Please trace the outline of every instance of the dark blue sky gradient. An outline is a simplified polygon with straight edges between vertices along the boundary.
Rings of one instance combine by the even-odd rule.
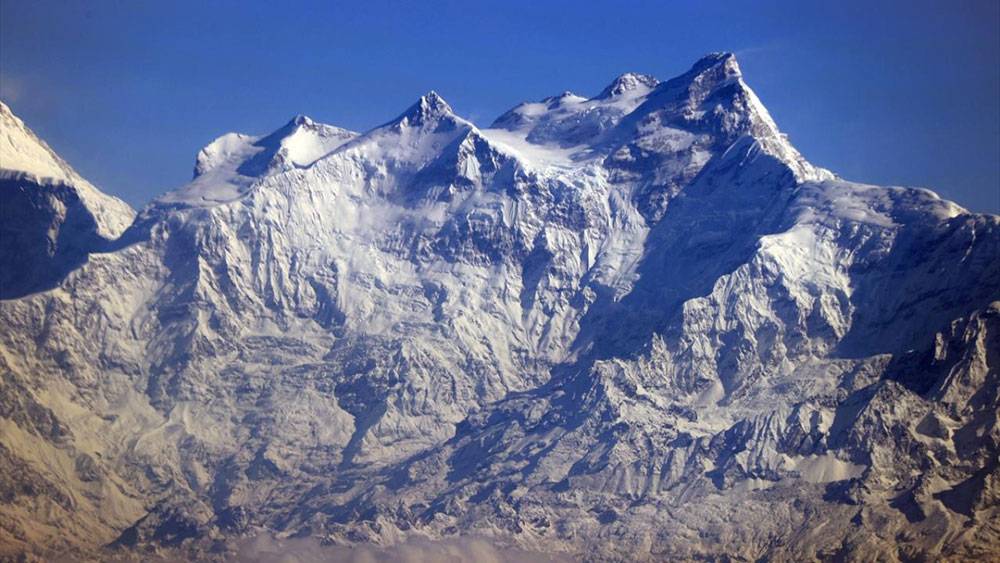
[[[649,73],[664,79],[681,73],[707,51],[735,51],[746,76],[778,123],[807,158],[852,180],[929,187],[975,211],[1000,212],[1000,3],[995,0],[934,2],[881,0],[822,2],[383,2],[368,0],[349,3],[209,2],[61,2],[45,0],[0,0],[0,96],[86,178],[137,206],[189,179],[197,150],[227,130],[259,134],[273,131],[296,114],[362,131],[392,118],[427,90],[437,89],[460,114],[483,126],[516,103],[569,90],[591,96],[625,70]]]

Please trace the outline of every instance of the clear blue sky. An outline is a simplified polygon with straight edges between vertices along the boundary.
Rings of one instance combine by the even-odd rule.
[[[675,2],[474,2],[212,2],[70,2],[42,0],[0,0],[0,97],[92,182],[138,206],[189,179],[197,150],[227,130],[258,134],[273,131],[297,113],[360,131],[392,118],[425,91],[436,89],[461,114],[482,125],[522,100],[539,98],[566,90],[592,95],[623,71],[639,71],[666,78],[682,73],[703,53],[726,50],[736,52],[747,80],[794,143],[812,161],[853,180],[929,187],[975,211],[1000,212],[1000,5],[999,1]]]

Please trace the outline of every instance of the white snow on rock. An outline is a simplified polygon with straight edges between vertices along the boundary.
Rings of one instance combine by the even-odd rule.
[[[355,137],[356,133],[332,126],[315,122],[305,116],[296,116],[286,125],[270,135],[257,137],[236,133],[229,133],[220,137],[202,149],[196,157],[194,179],[190,184],[160,197],[157,203],[191,206],[207,206],[233,201],[244,195],[260,177],[294,168],[305,168]]]
[[[116,198],[103,193],[81,177],[44,142],[35,135],[4,103],[0,101],[0,177],[7,179],[22,179],[27,182],[38,184],[62,183],[72,187],[95,217],[99,234],[107,238],[117,238],[131,223],[135,213],[127,204]]]

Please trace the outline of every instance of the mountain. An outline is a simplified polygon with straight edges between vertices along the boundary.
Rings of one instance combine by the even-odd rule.
[[[269,136],[224,135],[198,153],[193,182],[155,200],[103,246],[88,247],[88,259],[62,261],[59,279],[31,274],[0,302],[0,523],[2,555],[216,559],[238,556],[255,537],[345,545],[397,545],[414,538],[480,537],[500,546],[587,560],[984,559],[1000,551],[1000,217],[968,212],[927,190],[854,184],[806,161],[779,130],[729,54],[712,54],[671,81],[625,73],[592,99],[569,93],[519,105],[484,129],[458,116],[440,95],[429,92],[396,118],[361,135],[299,116]],[[113,201],[81,182],[77,195],[97,223]],[[4,235],[4,256],[54,259]],[[46,233],[50,219],[24,215],[22,230]],[[2,134],[20,145],[45,147],[32,136],[15,136],[9,118]]]
[[[105,250],[110,241],[117,239],[132,222],[135,212],[121,200],[102,193],[81,177],[15,116],[7,105],[0,102],[0,191],[4,204],[0,210],[0,267],[0,298],[7,299],[54,287],[65,275],[85,262],[90,253]]]

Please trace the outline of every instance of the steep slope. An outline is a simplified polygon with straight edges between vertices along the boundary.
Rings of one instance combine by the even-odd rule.
[[[716,53],[670,81],[626,73],[592,99],[567,94],[517,106],[485,130],[457,116],[439,95],[429,92],[394,120],[360,135],[298,117],[269,136],[223,135],[197,155],[194,181],[148,205],[110,251],[73,265],[55,289],[0,302],[1,458],[5,466],[2,553],[93,554],[102,548],[209,558],[235,552],[239,538],[265,532],[342,543],[394,544],[408,537],[478,534],[526,548],[596,559],[688,558],[783,559],[974,557],[995,553],[1000,542],[996,523],[1000,218],[969,213],[925,190],[849,184],[808,163],[788,142],[745,82],[733,55]]]
[[[131,223],[135,213],[128,205],[116,198],[103,194],[80,176],[16,117],[6,105],[0,102],[0,196],[4,202],[0,210],[0,236],[5,241],[0,247],[0,298],[10,298],[53,287],[66,274],[85,262],[89,253],[104,250],[108,241],[117,238]]]

